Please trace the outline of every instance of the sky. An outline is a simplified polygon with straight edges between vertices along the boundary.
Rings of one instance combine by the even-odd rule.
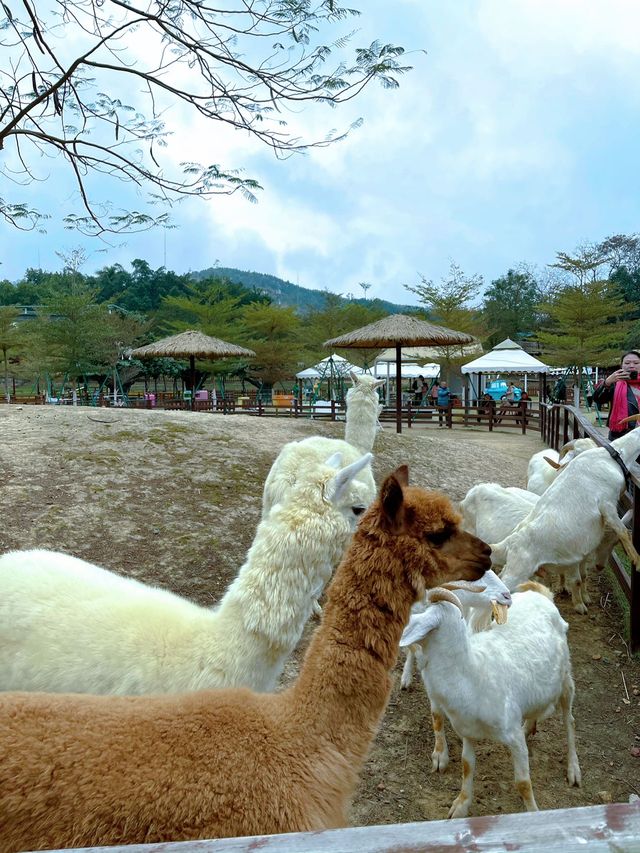
[[[354,48],[377,39],[406,47],[405,63],[413,66],[393,92],[372,83],[359,98],[334,110],[315,106],[288,116],[292,129],[311,139],[362,117],[364,123],[342,142],[279,161],[261,144],[211,122],[205,125],[178,108],[166,117],[174,132],[167,154],[175,162],[193,159],[240,168],[263,185],[255,205],[237,196],[186,200],[172,214],[175,228],[115,238],[110,246],[62,229],[54,214],[66,212],[71,191],[68,177],[61,167],[47,164],[47,180],[24,190],[53,213],[45,234],[22,233],[0,225],[0,278],[19,279],[27,267],[62,268],[61,256],[81,246],[87,254],[85,273],[116,262],[128,268],[132,258],[145,258],[154,269],[163,265],[180,273],[218,265],[272,274],[306,287],[415,305],[418,298],[404,287],[427,279],[441,281],[454,261],[468,274],[482,274],[485,284],[523,263],[543,274],[559,251],[571,252],[582,243],[638,231],[640,104],[640,4],[632,0],[368,0],[352,1],[362,16],[335,31],[335,35],[358,27],[350,42]],[[126,188],[112,181],[105,190],[116,205]],[[0,183],[0,197],[9,190]]]

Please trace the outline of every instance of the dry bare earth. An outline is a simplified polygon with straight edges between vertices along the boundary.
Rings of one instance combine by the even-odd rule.
[[[217,602],[242,563],[258,522],[263,482],[273,460],[284,442],[317,433],[342,438],[343,425],[284,418],[260,419],[243,416],[0,405],[0,549],[43,547],[64,550],[124,574],[167,587],[206,606]],[[569,625],[577,691],[575,710],[579,753],[584,780],[582,789],[569,789],[564,780],[564,739],[559,716],[542,724],[532,744],[532,778],[539,806],[544,809],[595,804],[607,799],[626,802],[631,792],[639,793],[640,760],[631,756],[631,747],[640,746],[640,665],[629,657],[621,635],[621,617],[604,576],[593,581],[594,604],[586,617],[575,615],[564,597],[558,602]],[[460,749],[451,735],[452,763],[444,776],[431,775],[431,738],[426,700],[417,678],[409,693],[398,690],[399,670],[386,716],[371,752],[353,808],[353,824],[360,825],[443,818],[459,787]],[[377,438],[374,471],[377,480],[403,462],[410,464],[412,482],[440,489],[458,501],[474,483],[493,480],[506,485],[524,486],[527,459],[543,445],[535,436],[457,430],[405,431],[400,437],[389,427]],[[510,758],[505,748],[487,745],[478,753],[477,800],[472,813],[480,815],[520,810],[520,802],[512,790]],[[294,677],[310,631],[286,670],[285,679]]]

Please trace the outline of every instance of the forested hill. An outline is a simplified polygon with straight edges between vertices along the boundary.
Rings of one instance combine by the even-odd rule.
[[[298,309],[302,313],[313,309],[322,310],[325,306],[327,291],[317,290],[302,287],[269,274],[217,266],[199,271],[190,274],[193,279],[200,280],[219,277],[226,278],[233,282],[237,282],[250,289],[255,288],[263,291],[270,296],[275,304],[285,306],[292,306]],[[354,302],[373,308],[378,308],[390,314],[408,311],[415,311],[415,306],[399,305],[385,300],[357,298],[350,299],[340,298],[341,303]]]

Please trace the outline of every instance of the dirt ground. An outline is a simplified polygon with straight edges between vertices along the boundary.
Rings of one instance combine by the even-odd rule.
[[[241,565],[259,519],[262,487],[273,459],[286,441],[318,433],[342,438],[344,425],[292,419],[163,412],[0,405],[0,551],[16,548],[45,547],[66,551],[121,573],[163,586],[207,606],[217,602]],[[587,616],[577,616],[564,596],[557,601],[569,625],[576,689],[577,746],[583,773],[583,788],[570,790],[564,780],[565,743],[559,716],[542,724],[532,743],[532,780],[539,807],[545,809],[628,801],[630,793],[640,794],[640,761],[630,750],[640,746],[640,663],[629,656],[623,637],[621,614],[605,575],[591,580],[593,603]],[[399,691],[399,664],[389,707],[371,751],[353,807],[353,825],[377,824],[444,818],[459,786],[460,748],[450,733],[451,765],[444,775],[431,774],[432,739],[426,698],[418,678],[408,692]],[[401,463],[409,463],[412,482],[442,490],[456,501],[473,485],[488,481],[524,487],[527,459],[543,445],[535,435],[428,428],[407,430],[399,437],[390,425],[377,437],[374,471],[377,480]],[[520,802],[513,791],[510,758],[505,748],[487,745],[478,754],[474,815],[520,811]],[[293,678],[314,625],[312,621],[283,678]]]

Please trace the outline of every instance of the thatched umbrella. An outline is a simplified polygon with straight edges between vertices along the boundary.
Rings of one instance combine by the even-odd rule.
[[[473,341],[472,336],[424,321],[408,315],[395,314],[323,343],[326,348],[383,348],[394,347],[396,352],[396,376],[401,378],[402,347],[443,346],[469,343]],[[402,431],[402,412],[401,389],[398,384],[396,396],[396,421],[398,434]]]
[[[132,350],[131,356],[142,360],[161,357],[176,358],[189,358],[190,366],[192,408],[195,395],[195,358],[210,360],[231,357],[255,357],[256,353],[251,350],[202,333],[194,330],[190,330],[164,338],[147,345]]]

